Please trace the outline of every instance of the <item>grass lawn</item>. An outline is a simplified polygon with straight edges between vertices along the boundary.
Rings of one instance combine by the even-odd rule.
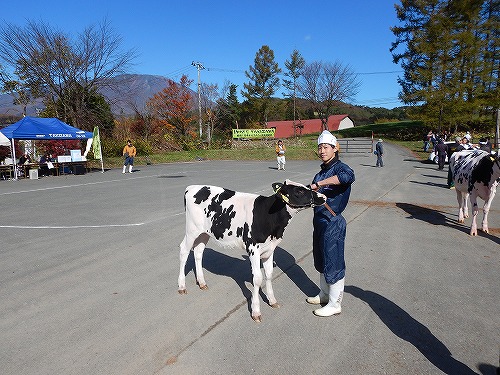
[[[405,121],[401,122],[367,125],[344,130],[334,133],[340,137],[366,137],[383,138],[385,142],[391,142],[406,148],[415,154],[415,156],[423,160],[427,159],[428,153],[423,152],[421,137],[425,130],[420,123]],[[202,159],[215,160],[268,160],[274,156],[274,148],[262,146],[261,148],[229,149],[204,149],[188,151],[177,151],[154,154],[146,156],[138,155],[135,159],[135,165],[156,164],[178,162],[188,162]],[[301,136],[297,142],[290,140],[285,142],[287,149],[287,160],[317,160],[316,147],[317,134]],[[123,157],[104,157],[104,168],[116,168],[123,166]],[[90,165],[95,168],[100,168],[100,160],[91,160]]]

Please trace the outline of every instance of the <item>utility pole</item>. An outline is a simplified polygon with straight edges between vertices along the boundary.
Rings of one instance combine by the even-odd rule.
[[[193,61],[191,65],[196,67],[198,72],[198,97],[199,117],[199,134],[201,140],[202,134],[202,121],[201,100],[201,90],[200,71],[203,69],[205,69],[202,63]]]
[[[497,149],[497,153],[500,153],[500,144],[499,146],[500,138],[500,109],[497,109],[496,127],[495,146]]]

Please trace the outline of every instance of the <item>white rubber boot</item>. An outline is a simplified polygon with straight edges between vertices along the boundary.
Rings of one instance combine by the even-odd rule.
[[[341,312],[341,304],[343,296],[344,284],[344,278],[333,284],[329,284],[329,300],[328,304],[321,308],[314,311],[315,315],[323,317],[326,317],[342,313]]]
[[[307,297],[306,302],[310,303],[311,304],[325,304],[329,302],[329,287],[327,283],[323,273],[320,273],[320,290],[319,294],[313,297]]]
[[[132,173],[132,169],[133,167],[131,164],[129,167],[129,173]]]
[[[122,172],[123,174],[126,173],[126,166],[123,166],[123,171]]]

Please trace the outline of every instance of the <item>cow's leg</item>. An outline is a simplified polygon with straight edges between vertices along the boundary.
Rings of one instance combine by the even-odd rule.
[[[187,292],[185,284],[185,267],[187,260],[188,256],[192,246],[191,247],[192,242],[189,238],[188,234],[186,234],[180,245],[180,252],[179,256],[180,260],[180,268],[178,280],[178,290],[179,294],[186,294]]]
[[[274,295],[272,284],[273,262],[273,256],[274,252],[272,252],[270,256],[266,259],[263,259],[263,266],[265,274],[266,280],[266,295],[268,299],[270,306],[274,308],[278,308],[280,307]]]
[[[483,208],[483,215],[482,228],[483,232],[488,233],[489,233],[488,222],[488,215],[490,208],[491,204],[496,193],[496,187],[492,189],[491,189],[488,200],[486,200],[484,205]]]
[[[196,272],[196,278],[200,289],[204,290],[209,289],[205,281],[204,276],[202,264],[202,259],[204,250],[207,243],[210,237],[205,233],[201,233],[195,241],[193,249],[194,249],[195,268]]]
[[[470,231],[470,235],[473,236],[477,236],[477,223],[476,221],[478,212],[477,197],[477,193],[474,189],[473,191],[470,195],[470,199],[472,208],[472,221]]]
[[[206,284],[204,280],[203,272],[201,268],[201,259],[205,246],[208,241],[209,237],[207,234],[203,233],[196,238],[195,239],[188,230],[183,240],[180,245],[180,267],[178,281],[178,290],[179,294],[186,294],[187,292],[185,282],[185,266],[191,249],[194,249],[195,257],[196,275],[198,283],[201,289],[206,289]],[[202,283],[200,283],[200,278],[201,276]]]
[[[468,204],[469,194],[467,193],[461,192],[461,191],[457,189],[456,191],[458,204],[459,204],[459,210],[458,221],[459,223],[463,223],[465,222],[465,218],[469,218],[468,209]]]
[[[464,217],[467,219],[469,216],[469,205],[468,207],[469,201],[469,193],[463,193],[462,197],[464,200]]]
[[[262,283],[263,276],[260,267],[260,258],[256,250],[251,248],[250,251],[250,259],[253,278],[253,288],[251,300],[251,313],[252,319],[260,323],[262,319],[260,309],[259,291],[261,287]]]

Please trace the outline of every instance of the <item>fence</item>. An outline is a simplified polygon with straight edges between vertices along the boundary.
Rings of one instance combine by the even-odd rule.
[[[373,140],[370,138],[339,138],[338,142],[340,146],[340,151],[347,153],[373,153]]]

